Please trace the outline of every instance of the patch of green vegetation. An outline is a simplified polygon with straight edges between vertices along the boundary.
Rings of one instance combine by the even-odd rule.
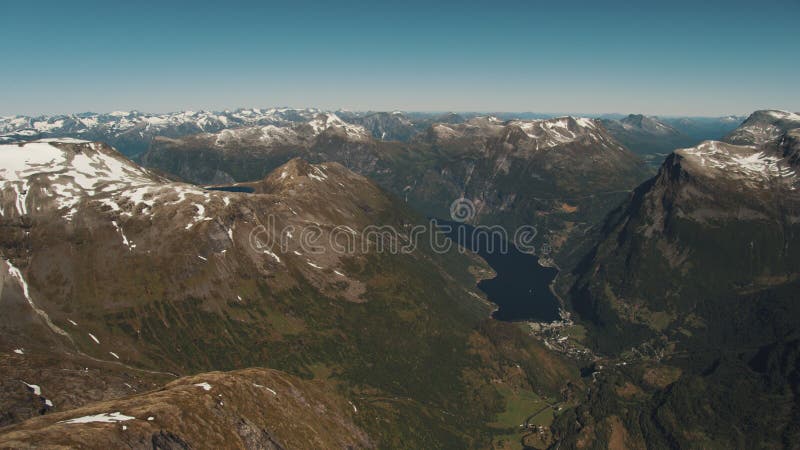
[[[552,424],[554,420],[558,413],[551,407],[540,412],[536,415],[530,419],[529,424],[535,426],[539,426],[548,427]]]
[[[526,419],[544,408],[548,408],[548,403],[534,392],[526,389],[514,388],[501,384],[496,386],[498,391],[502,396],[505,402],[505,410],[497,416],[491,426],[499,428],[518,428],[526,423]]]

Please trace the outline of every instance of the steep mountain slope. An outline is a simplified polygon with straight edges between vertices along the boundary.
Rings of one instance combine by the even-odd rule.
[[[410,226],[423,221],[373,183],[335,163],[310,164],[294,158],[260,181],[208,189],[170,181],[135,165],[105,144],[66,140],[0,146],[1,267],[0,362],[3,377],[1,406],[5,425],[36,415],[86,406],[86,413],[128,412],[129,401],[150,404],[152,395],[96,405],[155,387],[176,376],[250,367],[271,367],[305,379],[329,380],[336,394],[352,402],[353,417],[345,418],[368,435],[368,442],[333,433],[331,442],[371,443],[378,448],[459,448],[485,445],[496,433],[509,431],[488,426],[508,401],[497,386],[508,386],[555,397],[563,383],[575,375],[572,365],[543,351],[543,347],[512,324],[486,324],[491,306],[474,294],[475,272],[487,271],[483,264],[457,253],[439,254],[422,246],[406,252],[378,251],[379,237],[369,231],[369,226],[393,226],[399,243],[408,242]],[[91,439],[117,439],[119,430],[75,428],[75,436],[57,436],[66,429],[46,418],[10,429],[6,442],[29,442],[35,429],[57,442],[79,443]],[[236,400],[236,412],[215,418],[217,407],[197,409],[198,419],[170,423],[169,431],[186,443],[195,437],[184,435],[204,421],[222,425],[239,415],[253,422],[265,412]],[[283,442],[291,442],[280,430],[256,422]],[[147,439],[152,429],[137,430],[136,439]],[[335,137],[348,130],[322,130]],[[209,438],[218,439],[227,435],[214,432]],[[339,247],[351,239],[353,248]]]
[[[667,159],[657,176],[637,189],[627,204],[610,217],[606,225],[606,237],[582,269],[574,291],[576,307],[583,315],[604,328],[603,335],[620,337],[621,342],[605,342],[613,348],[634,344],[646,335],[662,335],[672,339],[704,329],[710,333],[715,326],[729,326],[715,320],[717,314],[736,297],[745,296],[794,282],[800,268],[800,253],[794,250],[799,237],[800,201],[797,161],[792,158],[791,133],[783,146],[752,147],[709,141],[696,147],[678,150]],[[706,340],[705,345],[717,344]]]
[[[761,110],[753,113],[736,129],[726,136],[725,135],[724,141],[735,144],[744,145],[762,145],[779,138],[787,131],[796,128],[800,128],[800,115],[790,112],[775,110]]]
[[[136,155],[146,150],[154,136],[177,137],[204,132],[216,132],[225,129],[249,126],[284,125],[311,119],[318,111],[313,109],[299,110],[284,108],[270,109],[241,109],[234,111],[213,112],[203,111],[189,111],[161,114],[152,114],[135,111],[118,111],[106,114],[88,113],[65,115],[32,117],[22,116],[4,117],[0,118],[0,142],[26,141],[47,138],[61,138],[68,137],[106,142],[117,147],[126,155]]]
[[[606,356],[590,368],[593,384],[581,406],[560,417],[552,429],[565,448],[620,446],[631,448],[795,448],[800,431],[800,358],[800,303],[797,296],[800,280],[800,171],[798,160],[800,129],[794,129],[763,145],[740,145],[711,141],[672,153],[656,176],[639,187],[625,204],[606,219],[604,237],[572,275],[570,296],[575,312],[589,328],[588,341]],[[763,134],[738,133],[761,140]]]
[[[271,129],[269,138],[261,129],[239,130],[235,133],[241,139],[228,139],[228,132],[188,137],[178,140],[157,139],[143,158],[145,164],[196,182],[207,183],[230,179],[240,181],[259,177],[294,156],[301,156],[311,161],[336,161],[357,172],[370,177],[427,215],[447,217],[452,201],[465,197],[475,202],[473,222],[514,226],[525,224],[543,225],[554,232],[553,245],[558,249],[575,224],[599,219],[634,186],[646,177],[648,172],[641,161],[610,136],[596,121],[579,118],[504,121],[484,116],[458,124],[438,122],[406,144],[364,139],[363,132],[342,133],[340,127],[332,126],[322,133],[309,135],[306,139],[297,139],[299,127]],[[271,135],[291,136],[291,145]]]

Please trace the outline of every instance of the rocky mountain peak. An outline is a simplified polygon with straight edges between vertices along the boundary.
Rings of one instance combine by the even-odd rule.
[[[780,138],[783,134],[792,129],[800,128],[800,116],[796,113],[778,110],[760,110],[753,113],[736,129],[726,136],[723,140],[732,144],[747,145],[761,145],[775,141]]]
[[[622,122],[628,123],[636,125],[640,125],[646,118],[647,117],[642,114],[629,114],[628,116],[620,120]]]
[[[762,123],[774,123],[783,121],[793,123],[800,122],[800,115],[796,113],[782,110],[759,110],[754,112],[745,120],[744,124],[761,122]]]
[[[269,184],[288,186],[298,183],[307,183],[311,182],[324,183],[346,176],[341,172],[347,170],[335,163],[331,163],[311,164],[303,158],[296,157],[274,170],[264,181]],[[333,179],[328,177],[334,173]],[[342,180],[336,180],[338,183]]]
[[[306,125],[312,129],[314,135],[320,135],[324,133],[332,133],[339,134],[349,139],[358,140],[369,140],[372,136],[364,127],[346,122],[333,113],[319,113],[310,121]]]

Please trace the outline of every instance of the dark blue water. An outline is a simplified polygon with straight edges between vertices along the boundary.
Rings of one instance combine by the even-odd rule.
[[[221,186],[217,187],[208,187],[205,189],[209,190],[222,191],[233,192],[252,193],[256,190],[252,187],[246,186]]]
[[[442,224],[450,225],[453,230],[446,234],[456,242],[481,256],[497,274],[495,278],[481,281],[477,287],[485,293],[490,301],[498,305],[498,310],[493,313],[492,318],[504,321],[524,321],[551,322],[559,319],[559,301],[550,290],[549,286],[558,273],[557,269],[539,265],[537,256],[521,252],[510,242],[503,242],[502,236],[487,234],[483,236],[490,236],[486,240],[474,239],[475,228],[466,224],[443,221],[438,222]],[[506,244],[505,252],[502,244]]]

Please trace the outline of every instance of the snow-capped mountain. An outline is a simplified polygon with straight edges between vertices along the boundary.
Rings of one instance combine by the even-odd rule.
[[[106,144],[69,139],[55,139],[0,146],[0,372],[0,447],[114,445],[128,438],[161,448],[248,447],[282,448],[391,447],[384,424],[397,418],[391,436],[400,436],[414,448],[441,447],[455,439],[465,449],[475,440],[470,427],[460,427],[462,414],[427,423],[414,422],[432,407],[467,411],[476,423],[489,423],[497,414],[462,392],[487,392],[487,402],[494,398],[493,381],[543,375],[538,363],[515,368],[506,349],[521,349],[509,341],[523,334],[514,324],[497,324],[484,330],[477,325],[487,320],[491,307],[476,292],[473,272],[487,273],[487,265],[457,252],[442,256],[421,245],[399,253],[379,251],[367,227],[392,227],[404,243],[411,227],[425,220],[374,183],[334,162],[313,164],[293,158],[260,180],[206,188],[169,180],[130,161]],[[533,340],[521,344],[546,359],[548,388],[557,394],[564,368]],[[318,118],[322,139],[340,140],[349,130],[331,117]],[[406,394],[400,408],[382,403],[399,389]],[[487,333],[498,334],[465,346],[465,338]],[[343,235],[355,240],[354,248],[342,250]],[[443,358],[434,342],[447,343],[448,357]],[[479,376],[459,378],[465,370]],[[476,350],[490,359],[473,358]]]
[[[179,139],[157,138],[142,159],[143,164],[197,183],[221,183],[260,178],[292,158],[301,157],[312,162],[335,161],[358,173],[369,177],[425,214],[437,217],[447,217],[452,200],[465,196],[478,204],[475,221],[516,226],[541,220],[551,224],[561,220],[572,222],[567,232],[577,229],[574,225],[592,217],[601,217],[631,189],[648,176],[649,172],[642,162],[609,134],[598,121],[579,117],[527,120],[502,120],[495,117],[476,117],[462,123],[435,123],[406,142],[375,139],[364,127],[345,123],[332,113],[320,113],[311,122],[282,126],[252,127],[188,136]]]
[[[408,115],[399,111],[362,113],[345,111],[327,112],[312,108],[303,109],[281,108],[248,108],[231,111],[186,111],[161,114],[145,113],[137,111],[117,111],[103,114],[91,113],[31,117],[27,116],[0,117],[0,143],[33,140],[56,137],[65,137],[106,142],[117,148],[125,155],[134,156],[146,151],[155,136],[177,138],[200,133],[215,133],[225,130],[262,127],[265,135],[286,131],[276,129],[306,124],[312,128],[312,134],[334,127],[352,135],[363,134],[362,126],[376,139],[406,141],[435,122],[453,122],[464,121],[457,115],[436,115],[422,114]],[[251,134],[253,130],[247,130],[243,134]]]
[[[159,211],[156,205],[170,204],[179,209],[195,205],[198,215],[191,219],[187,216],[187,228],[193,224],[204,220],[205,202],[223,202],[223,194],[213,193],[189,184],[173,183],[134,164],[105,144],[67,138],[59,139],[55,138],[19,144],[0,145],[0,188],[4,194],[0,210],[5,220],[40,215],[52,216],[55,211],[69,223],[81,209],[94,208],[122,218],[147,217]],[[123,241],[128,241],[123,234]]]
[[[516,120],[504,121],[493,116],[473,118],[459,124],[441,123],[432,125],[426,137],[431,142],[442,144],[457,141],[472,140],[480,146],[486,139],[499,139],[527,152],[534,152],[575,143],[594,146],[599,149],[620,151],[625,149],[608,134],[595,119],[568,116],[548,119]]]
[[[374,112],[364,113],[342,112],[338,113],[340,117],[351,123],[360,125],[371,132],[372,136],[377,139],[384,140],[407,141],[416,134],[424,129],[429,123],[429,118],[413,118],[399,111],[391,112]]]
[[[427,130],[431,125],[441,123],[451,124],[461,123],[466,120],[464,115],[453,113],[431,113],[395,111],[387,112],[373,111],[365,112],[341,111],[335,113],[347,122],[362,126],[372,133],[374,138],[385,141],[392,141],[407,142],[419,134]],[[477,114],[468,114],[467,117],[477,116]]]
[[[791,155],[771,148],[748,145],[737,145],[715,141],[706,141],[695,147],[675,150],[675,154],[681,159],[681,167],[697,176],[702,176],[717,182],[724,181],[756,189],[771,189],[782,188],[794,191],[800,186],[798,175],[799,166],[791,159]],[[789,138],[793,135],[783,135]]]
[[[658,359],[657,367],[673,367],[671,381],[656,385],[647,376],[637,385],[654,391],[635,413],[637,418],[653,417],[631,427],[637,431],[659,429],[662,442],[693,429],[690,439],[679,446],[692,446],[688,443],[711,429],[698,419],[682,417],[682,411],[707,409],[709,419],[719,413],[707,406],[717,404],[737,429],[748,427],[754,416],[730,405],[730,399],[745,395],[755,411],[766,410],[776,402],[777,391],[789,394],[779,400],[793,405],[796,382],[793,374],[799,345],[800,307],[796,293],[800,290],[800,164],[798,157],[800,129],[794,129],[763,145],[740,145],[710,140],[670,153],[656,176],[640,185],[621,206],[607,216],[596,244],[569,275],[576,277],[563,288],[577,316],[595,337],[597,346],[605,354],[641,355],[649,363]],[[604,395],[590,397],[581,420],[587,433],[612,414],[623,414],[630,404],[610,400]],[[790,408],[770,412],[763,425],[772,437],[772,424],[794,424],[796,415]],[[618,383],[617,368],[604,371],[592,388],[596,391]],[[774,446],[781,448],[780,440],[788,434],[777,433]],[[686,354],[699,361],[683,365]],[[787,386],[783,392],[772,386]],[[722,447],[737,447],[733,442]]]
[[[347,164],[351,169],[356,165],[371,165],[377,160],[377,141],[361,126],[345,122],[334,113],[316,113],[308,121],[292,123],[280,126],[272,125],[228,129],[215,133],[204,133],[184,136],[178,138],[156,137],[148,150],[141,158],[143,164],[197,183],[224,183],[262,178],[279,166],[296,157],[301,157],[314,162],[334,161]]]
[[[786,131],[800,127],[800,114],[785,111],[775,110],[761,110],[753,113],[737,128],[725,137],[724,140],[733,144],[752,145],[761,145],[780,138]]]
[[[692,447],[698,437],[720,432],[717,419],[723,410],[731,430],[761,428],[776,449],[794,441],[794,434],[779,431],[794,424],[797,416],[792,408],[770,409],[776,403],[796,404],[800,317],[800,181],[800,129],[794,129],[762,145],[740,145],[710,140],[670,153],[656,176],[640,185],[603,223],[598,242],[583,257],[563,289],[581,323],[586,325],[598,349],[606,355],[624,355],[616,367],[603,367],[584,403],[587,408],[558,425],[564,431],[580,421],[579,431],[565,445],[570,448],[581,447],[585,434],[590,434],[612,414],[626,415],[631,409],[629,392],[647,392],[633,414],[629,434],[657,436],[628,447]],[[632,375],[629,390],[608,396],[619,384],[619,374]],[[764,436],[749,443],[734,442],[739,436],[719,446],[727,448],[760,446]],[[655,383],[651,377],[658,369],[671,374],[668,382]],[[755,411],[770,411],[761,424],[752,426]],[[642,378],[640,369],[630,370],[640,360],[650,373]],[[682,415],[686,411],[701,411],[706,420]],[[673,440],[675,436],[686,436],[686,441]]]
[[[759,309],[758,302],[749,303],[739,299],[760,291],[794,282],[800,270],[797,248],[800,244],[800,144],[800,128],[760,145],[740,145],[717,141],[706,141],[696,146],[677,150],[668,157],[655,177],[641,185],[622,207],[608,217],[604,239],[583,265],[581,279],[573,288],[576,309],[590,321],[613,321],[618,324],[603,343],[609,351],[615,346],[637,346],[647,337],[659,336],[670,341],[687,341],[699,336],[727,336],[732,323],[740,323],[740,329],[771,328],[773,323],[750,323],[749,308]],[[601,319],[596,315],[599,310],[609,311],[609,316]]]
[[[135,155],[147,149],[154,136],[178,137],[190,134],[219,131],[224,129],[250,126],[283,125],[311,120],[320,111],[313,109],[297,109],[283,108],[257,109],[253,108],[219,112],[199,111],[189,111],[161,114],[153,114],[134,111],[118,111],[105,114],[87,113],[36,117],[16,116],[0,118],[0,142],[26,141],[50,137],[69,137],[106,142],[121,149],[125,155]]]
[[[106,142],[118,149],[125,155],[134,156],[144,153],[156,136],[176,138],[202,133],[217,133],[224,130],[264,127],[264,135],[283,133],[279,128],[306,123],[313,127],[333,125],[311,123],[323,111],[316,109],[268,108],[269,109],[249,108],[232,111],[186,111],[161,114],[145,113],[137,111],[117,111],[103,114],[87,113],[34,117],[22,116],[0,117],[0,142],[26,141],[52,137],[65,137]],[[620,120],[602,119],[602,123],[615,138],[636,152],[646,154],[654,149],[661,153],[677,147],[692,145],[706,139],[717,139],[732,129],[739,119],[735,117],[715,119],[688,118],[664,120],[640,115],[631,115]],[[364,112],[338,111],[334,113],[327,112],[327,117],[336,117],[340,122],[338,126],[346,129],[348,125],[361,126],[377,140],[408,142],[436,125],[438,132],[459,134],[459,126],[468,121],[459,114],[436,114],[393,112]],[[544,120],[503,120],[506,125],[516,124],[535,134],[540,145],[549,146],[541,139],[549,134],[558,142],[571,139],[568,132],[560,136],[553,135],[553,131],[563,127],[557,121],[551,122]],[[468,114],[472,123],[462,128],[475,127],[483,118]],[[554,127],[554,129],[534,131],[538,124]],[[682,131],[674,134],[671,125]],[[351,133],[362,132],[351,129]]]
[[[324,133],[334,134],[350,141],[367,141],[371,139],[370,133],[362,127],[345,122],[333,113],[316,113],[309,121],[288,123],[281,126],[271,124],[263,126],[246,127],[224,130],[215,134],[214,141],[216,145],[223,146],[239,143],[245,144],[256,141],[260,145],[268,146],[272,145],[279,146],[284,145],[307,146],[312,144],[314,140]]]

